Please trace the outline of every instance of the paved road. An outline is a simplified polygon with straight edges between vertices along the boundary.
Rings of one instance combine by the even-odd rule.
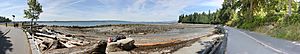
[[[19,28],[9,27],[0,26],[0,32],[1,30],[0,35],[1,33],[0,41],[1,45],[0,43],[0,54],[30,54],[31,51],[30,50],[28,40],[25,33],[20,29]]]
[[[300,44],[293,42],[281,39],[272,38],[272,37],[258,33],[246,31],[236,29],[228,27],[225,27],[225,28],[228,32],[228,36],[227,49],[227,54],[299,54],[300,52]]]

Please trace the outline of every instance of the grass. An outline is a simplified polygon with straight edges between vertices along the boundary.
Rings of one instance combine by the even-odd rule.
[[[300,41],[300,26],[299,28],[300,24],[300,23],[296,24],[289,24],[291,25],[286,24],[277,26],[271,29],[270,28],[262,27],[257,27],[254,31],[263,33],[271,35],[271,36],[276,38],[280,38],[293,41]]]
[[[300,26],[299,28],[300,24],[294,24],[290,25],[283,25],[274,29],[275,30],[271,30],[273,31],[269,33],[273,35],[272,36],[279,38],[282,38],[295,41],[300,41]]]

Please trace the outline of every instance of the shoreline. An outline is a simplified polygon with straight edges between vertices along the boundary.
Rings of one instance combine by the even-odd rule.
[[[72,38],[78,38],[88,42],[89,44],[79,46],[63,48],[54,48],[50,46],[46,45],[47,46],[52,48],[49,50],[46,50],[50,48],[42,48],[45,49],[41,52],[46,53],[57,52],[58,54],[60,49],[70,49],[63,52],[76,52],[71,49],[80,49],[84,48],[88,49],[92,47],[87,47],[98,43],[95,43],[101,40],[105,40],[109,37],[112,37],[118,35],[124,35],[129,38],[133,38],[135,41],[135,45],[139,48],[133,49],[132,53],[133,52],[137,53],[148,52],[157,52],[157,47],[160,49],[165,49],[170,47],[164,47],[170,45],[170,46],[173,50],[173,46],[175,49],[174,50],[187,46],[183,43],[185,42],[189,42],[188,44],[194,43],[195,40],[197,40],[203,36],[207,36],[208,33],[213,31],[210,29],[213,29],[213,25],[205,24],[114,24],[106,25],[86,26],[56,26],[38,25],[41,26],[45,26],[37,30],[42,31],[48,31],[46,30],[58,32],[59,36],[63,38],[71,38],[66,36],[70,34]],[[41,39],[50,40],[54,38],[46,39],[45,38],[47,37],[39,36],[38,39]],[[41,44],[44,40],[40,40],[39,43]],[[60,41],[57,41],[64,44],[68,44]],[[145,49],[151,49],[150,51],[148,50],[142,50]],[[44,34],[39,34],[42,35]],[[48,42],[50,41],[45,41]],[[174,44],[176,45],[171,45]]]

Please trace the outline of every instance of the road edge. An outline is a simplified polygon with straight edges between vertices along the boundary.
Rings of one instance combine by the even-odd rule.
[[[275,48],[264,43],[251,36],[244,32],[237,29],[232,29],[234,30],[236,30],[241,33],[245,35],[256,42],[274,51],[281,54],[287,54],[287,53]],[[231,29],[233,28],[229,28]]]
[[[30,46],[29,46],[31,50],[31,54],[42,54],[39,49],[37,45],[34,40],[33,40],[31,35],[26,31],[28,30],[22,29],[24,33],[25,33],[27,37],[27,41],[28,41]]]

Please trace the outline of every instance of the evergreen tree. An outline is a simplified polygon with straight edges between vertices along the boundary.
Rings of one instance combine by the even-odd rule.
[[[10,22],[13,21],[8,18],[1,16],[0,17],[0,22]]]
[[[300,0],[298,3],[298,12],[300,15]]]
[[[37,0],[28,0],[28,4],[27,2],[29,8],[26,10],[24,10],[24,14],[25,14],[24,18],[31,19],[31,28],[33,24],[33,20],[35,20],[39,19],[39,17],[40,13],[44,12],[42,11],[42,7],[40,3],[39,4]]]

